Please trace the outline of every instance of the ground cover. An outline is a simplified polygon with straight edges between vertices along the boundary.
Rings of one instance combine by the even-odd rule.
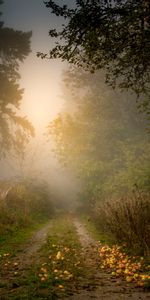
[[[5,300],[31,300],[36,299],[40,300],[47,299],[52,300],[59,299],[80,300],[99,299],[112,300],[129,299],[136,300],[140,299],[145,300],[149,299],[150,293],[147,288],[149,283],[149,262],[145,263],[144,259],[137,257],[132,257],[116,245],[110,245],[106,243],[104,235],[102,242],[95,236],[99,235],[94,228],[94,225],[90,225],[88,220],[87,225],[78,217],[66,216],[57,217],[46,224],[40,229],[36,230],[30,239],[20,248],[18,243],[19,250],[12,254],[8,252],[1,254],[0,260],[1,262],[0,299]]]

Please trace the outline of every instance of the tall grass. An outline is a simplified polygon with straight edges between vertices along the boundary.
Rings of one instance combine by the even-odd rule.
[[[5,193],[6,189],[7,188],[1,185],[0,202],[0,234],[3,235],[12,232],[17,229],[27,227],[32,223],[36,221],[37,222],[41,222],[41,219],[48,218],[52,215],[54,211],[51,197],[46,187],[42,185],[38,185],[24,182],[20,183],[11,183],[11,188],[7,189],[10,191],[7,193]]]
[[[116,200],[110,199],[101,204],[94,209],[94,214],[97,224],[105,231],[112,234],[114,238],[115,238],[117,242],[123,243],[136,254],[145,255],[150,255],[150,194],[141,192],[138,189],[131,194]]]

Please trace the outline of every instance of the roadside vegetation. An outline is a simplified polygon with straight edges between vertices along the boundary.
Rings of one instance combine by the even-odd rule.
[[[98,71],[94,74],[89,74],[79,68],[73,67],[64,73],[64,86],[65,112],[58,115],[56,119],[49,124],[49,134],[54,138],[55,144],[55,153],[61,164],[66,167],[78,178],[81,187],[78,197],[78,212],[89,215],[96,224],[100,231],[112,236],[116,243],[126,244],[127,248],[134,253],[148,256],[150,252],[150,178],[150,174],[149,170],[150,160],[149,150],[150,148],[148,126],[144,115],[139,114],[135,97],[129,93],[122,93],[118,90],[114,91],[105,84],[102,72]]]
[[[54,212],[53,198],[49,190],[45,184],[39,183],[33,184],[33,182],[12,182],[11,183],[1,182],[1,186],[0,188],[1,192],[0,199],[0,251],[2,252],[12,244],[19,243],[20,243],[30,236],[33,231],[51,218]]]
[[[130,252],[142,255],[149,257],[150,253],[150,197],[149,193],[145,193],[136,189],[135,191],[128,195],[128,194],[123,197],[116,199],[110,199],[100,204],[97,209],[95,208],[93,212],[93,219],[98,228],[107,233],[112,235],[113,239],[120,244],[123,244]]]
[[[100,269],[105,270],[110,273],[113,277],[118,279],[119,283],[120,278],[125,279],[127,283],[134,283],[138,287],[144,287],[149,290],[150,286],[150,263],[149,256],[143,256],[135,254],[139,251],[131,251],[131,247],[125,243],[123,243],[123,240],[116,239],[114,235],[110,233],[111,229],[107,230],[103,228],[104,224],[102,220],[103,215],[102,213],[102,217],[97,220],[93,220],[93,218],[85,216],[85,215],[81,218],[83,223],[85,227],[88,231],[96,240],[100,241],[99,253],[100,261]],[[102,224],[98,222],[102,221]],[[118,244],[115,242],[118,241]]]
[[[49,125],[49,133],[55,139],[55,152],[57,157],[64,166],[69,168],[74,175],[79,178],[82,186],[79,197],[80,211],[88,213],[99,226],[100,230],[113,235],[117,243],[126,243],[127,247],[134,252],[149,255],[150,251],[150,173],[149,169],[150,163],[149,118],[150,111],[149,58],[149,54],[150,8],[148,1],[120,1],[94,1],[74,1],[74,5],[66,3],[62,5],[54,1],[46,1],[46,8],[57,17],[61,23],[62,17],[66,21],[62,23],[62,27],[58,30],[57,26],[50,28],[49,35],[54,42],[48,53],[37,52],[41,58],[52,59],[58,58],[69,63],[71,67],[64,74],[63,94],[65,102],[65,109]]]

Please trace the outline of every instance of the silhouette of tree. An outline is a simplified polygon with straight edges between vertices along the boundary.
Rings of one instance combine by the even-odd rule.
[[[31,32],[24,32],[5,27],[3,22],[1,20],[0,25],[0,156],[4,155],[12,149],[12,148],[19,152],[23,148],[29,137],[34,135],[34,131],[33,127],[26,117],[22,117],[17,115],[17,111],[19,110],[23,93],[23,89],[20,88],[19,83],[20,76],[19,71],[19,64],[24,61],[24,60],[30,52],[30,44]],[[4,2],[0,0],[0,5]]]

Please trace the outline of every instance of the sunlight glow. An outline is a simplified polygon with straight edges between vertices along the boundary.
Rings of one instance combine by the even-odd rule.
[[[43,61],[41,61],[34,56],[31,57],[27,62],[23,69],[23,75],[21,84],[24,88],[24,94],[23,99],[22,110],[23,114],[27,115],[29,119],[33,124],[36,130],[41,132],[46,130],[46,127],[51,120],[61,111],[63,105],[63,101],[60,97],[60,84],[58,78],[58,74],[60,76],[60,72],[59,65],[54,67],[53,62],[48,63]],[[34,65],[32,61],[32,71],[29,69],[30,59],[34,60]]]

